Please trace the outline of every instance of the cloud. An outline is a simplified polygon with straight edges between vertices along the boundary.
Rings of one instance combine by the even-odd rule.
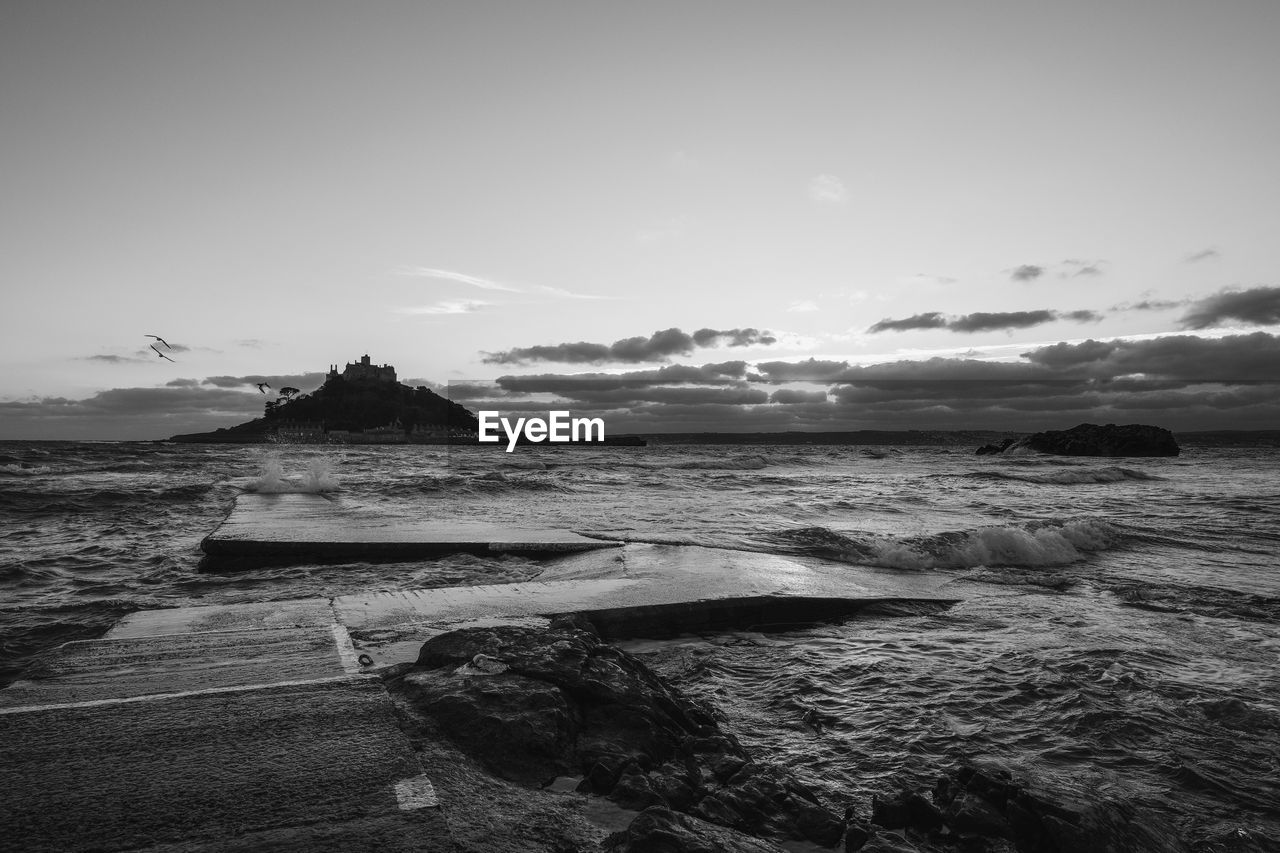
[[[1268,287],[1262,286],[1243,291],[1235,290],[1224,290],[1195,302],[1179,322],[1183,329],[1201,329],[1219,325],[1231,320],[1253,325],[1270,325],[1280,323],[1280,287]]]
[[[1058,376],[1080,376],[1105,379],[1133,376],[1155,379],[1204,382],[1280,381],[1280,338],[1263,332],[1209,339],[1191,335],[1176,335],[1138,341],[1115,340],[1103,343],[1091,339],[1079,344],[1061,343],[1036,349],[1022,354],[1029,363],[1051,369]]]
[[[945,328],[957,332],[969,333],[1030,327],[1062,319],[1078,322],[1098,322],[1104,316],[1092,310],[1078,310],[1067,312],[1042,309],[1029,311],[1009,312],[979,312],[947,318],[939,312],[931,312],[920,314],[901,320],[884,319],[868,328],[867,333],[921,329]]]
[[[819,306],[813,300],[802,300],[791,303],[785,310],[792,313],[800,313],[815,312],[819,310]]]
[[[828,399],[828,393],[824,390],[808,391],[800,389],[778,389],[769,396],[769,402],[777,404],[788,405],[815,403],[825,403]]]
[[[486,290],[516,293],[524,292],[520,288],[479,277],[452,271],[418,266],[405,266],[398,267],[392,272],[396,275],[444,280],[456,282]]]
[[[1135,303],[1120,303],[1107,310],[1112,312],[1133,311],[1147,311],[1166,310],[1187,305],[1190,300],[1159,300],[1146,299]]]
[[[775,344],[777,339],[768,332],[763,332],[754,328],[745,328],[720,331],[707,328],[702,328],[693,333],[693,339],[695,344],[700,347],[714,346],[722,343],[732,347]]]
[[[1076,259],[1067,259],[1062,262],[1064,266],[1070,268],[1068,272],[1063,274],[1064,277],[1097,276],[1104,274],[1102,268],[1106,261],[1087,261]]]
[[[543,285],[516,286],[458,272],[418,266],[403,265],[392,270],[393,275],[451,281],[490,291],[518,294],[541,294],[561,298],[584,299],[611,299],[615,297],[575,293],[562,288]],[[404,313],[468,313],[465,311],[428,311],[409,309],[404,309]],[[469,303],[477,305],[490,304],[468,300],[455,300],[451,303],[439,303],[443,305]]]
[[[664,361],[673,356],[690,355],[698,348],[706,348],[722,344],[732,347],[774,344],[777,339],[769,333],[752,328],[724,330],[700,329],[690,335],[675,327],[653,333],[650,337],[639,336],[617,340],[611,344],[579,342],[517,348],[495,353],[484,353],[483,362],[490,364],[522,364],[539,361],[572,364],[599,364],[607,362],[636,363]]]
[[[110,354],[104,354],[84,357],[80,360],[96,361],[113,364],[150,362],[150,358],[145,359],[137,356],[125,356]],[[148,349],[149,356],[155,354]]]
[[[1010,275],[1011,279],[1015,281],[1032,281],[1042,276],[1045,270],[1042,266],[1027,264],[1023,264],[1011,270]]]
[[[415,315],[450,315],[474,313],[493,304],[484,300],[454,299],[427,305],[411,306],[405,306],[394,309],[396,313]]]
[[[916,329],[923,329],[942,328],[947,326],[947,319],[939,312],[930,312],[916,315],[900,320],[884,319],[874,324],[867,329],[868,333],[877,333],[885,331],[902,331]]]
[[[859,364],[836,358],[750,363],[742,359],[696,365],[673,364],[613,373],[502,376],[493,382],[449,383],[449,398],[514,413],[569,408],[577,416],[604,417],[609,433],[885,429],[992,429],[1006,431],[1062,428],[1086,421],[1101,423],[1153,423],[1173,429],[1266,429],[1280,420],[1280,335],[1258,332],[1204,338],[1190,333],[1140,340],[1091,340],[1030,348],[1016,361],[985,361],[965,356]],[[79,400],[56,398],[0,403],[0,438],[155,438],[234,425],[260,415],[266,398],[252,387],[258,382],[313,389],[325,378],[318,373],[174,378],[160,388],[116,388]],[[753,337],[742,329],[704,333],[702,339],[720,344]]]
[[[58,397],[48,397],[32,401],[0,402],[0,438],[123,439],[155,439],[188,432],[206,431],[243,422],[262,415],[263,402],[259,394],[199,385],[193,386],[150,388],[119,388],[101,391],[85,399],[76,400]]]
[[[1103,315],[1097,312],[1090,310],[1077,310],[1058,314],[1058,317],[1082,323],[1087,322],[1099,322],[1103,319]]]
[[[326,380],[326,374],[317,371],[300,374],[258,374],[237,376],[223,375],[205,377],[199,384],[229,389],[234,388],[252,388],[257,394],[256,384],[265,382],[276,388],[291,386],[305,390],[318,388]],[[188,383],[194,380],[175,380]]]
[[[763,381],[777,382],[802,380],[807,381],[829,381],[841,375],[851,368],[847,361],[823,360],[810,358],[804,361],[792,362],[777,361],[771,362],[763,362],[756,364],[754,373],[750,375]]]
[[[828,174],[820,174],[811,179],[808,189],[809,198],[815,202],[835,204],[843,204],[847,201],[848,193],[843,183],[838,177]]]
[[[1155,423],[1176,429],[1267,428],[1280,414],[1280,338],[1259,332],[1253,335],[1209,339],[1186,335],[1139,341],[1091,341],[1031,349],[1013,363],[942,357],[859,365],[840,360],[759,363],[744,370],[744,362],[730,362],[720,367],[679,365],[614,374],[503,376],[486,395],[494,408],[516,412],[548,410],[550,394],[577,414],[604,417],[611,432],[659,432],[886,429],[978,429],[1017,430],[1061,428],[1085,421]]]
[[[1191,254],[1185,257],[1184,262],[1189,263],[1196,263],[1207,260],[1215,260],[1221,257],[1221,252],[1214,248],[1210,247]]]
[[[1058,319],[1057,311],[1043,310],[1008,312],[977,312],[961,316],[949,322],[946,327],[954,331],[972,333],[981,331],[1002,330],[1033,327]]]

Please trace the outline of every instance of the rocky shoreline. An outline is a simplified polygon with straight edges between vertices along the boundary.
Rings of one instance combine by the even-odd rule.
[[[389,668],[383,678],[428,774],[438,780],[449,828],[461,850],[638,853],[755,853],[824,849],[873,853],[1003,853],[1008,850],[1041,853],[1093,850],[1189,851],[1167,825],[1124,804],[1063,802],[1000,769],[967,766],[940,768],[938,783],[931,792],[909,791],[870,802],[826,802],[787,769],[752,755],[736,739],[724,714],[711,705],[688,698],[636,658],[606,643],[582,617],[563,617],[546,628],[508,626],[461,629],[425,642],[416,662]]]

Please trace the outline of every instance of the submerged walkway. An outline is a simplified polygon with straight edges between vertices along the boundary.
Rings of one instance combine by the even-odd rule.
[[[263,566],[365,561],[378,562],[424,559],[450,553],[495,554],[545,556],[621,546],[619,542],[594,539],[566,530],[526,527],[462,520],[434,521],[402,518],[345,506],[340,501],[318,494],[240,494],[230,514],[217,529],[202,541],[203,569],[228,570]]]
[[[629,545],[559,557],[536,582],[376,593],[278,602],[141,611],[124,618],[102,639],[67,643],[44,657],[21,680],[0,692],[0,788],[8,792],[0,818],[0,851],[79,851],[114,849],[161,851],[241,851],[454,850],[447,819],[375,672],[383,665],[412,661],[428,637],[466,625],[544,622],[557,614],[584,613],[607,638],[667,636],[688,631],[767,627],[850,617],[865,607],[889,605],[939,609],[954,602],[938,593],[939,579],[909,573],[881,572],[821,561],[684,546]],[[293,512],[316,503],[289,500],[269,505]]]

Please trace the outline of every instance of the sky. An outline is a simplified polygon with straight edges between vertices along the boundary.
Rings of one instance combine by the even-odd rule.
[[[1275,428],[1280,422],[1280,50],[1280,5],[1271,0],[1189,2],[748,2],[334,2],[307,0],[202,3],[9,0],[0,5],[0,438],[150,439],[232,425],[262,414],[261,382],[313,391],[329,368],[369,355],[407,381],[515,413],[555,407],[606,416],[610,431],[1065,428],[1081,421],[1153,423],[1180,430]]]

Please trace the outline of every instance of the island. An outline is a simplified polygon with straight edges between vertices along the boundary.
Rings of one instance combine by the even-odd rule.
[[[412,387],[399,382],[394,365],[373,363],[368,353],[355,362],[348,362],[342,370],[332,364],[321,387],[307,394],[287,386],[266,402],[263,416],[230,428],[171,436],[170,441],[181,443],[216,443],[239,444],[273,443],[294,444],[477,444],[479,422],[473,412],[423,386]],[[596,446],[643,446],[646,442],[633,436],[606,436],[605,441],[579,442]]]

